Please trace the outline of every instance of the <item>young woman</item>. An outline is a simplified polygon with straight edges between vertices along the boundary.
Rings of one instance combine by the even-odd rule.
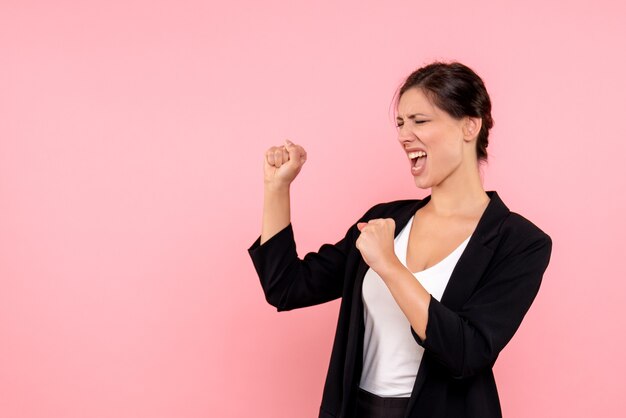
[[[375,205],[349,228],[344,238],[334,244],[323,244],[319,250],[298,258],[290,216],[289,188],[307,159],[304,147],[287,141],[284,146],[269,148],[265,155],[265,188],[262,232],[248,250],[268,302],[282,312],[342,298],[334,343],[319,414],[320,418],[502,417],[492,366],[502,349],[514,335],[538,291],[551,254],[552,239],[529,220],[509,210],[495,191],[484,191],[479,173],[479,163],[486,160],[489,130],[493,125],[490,100],[482,79],[464,64],[435,62],[412,72],[400,88],[396,104],[399,143],[409,162],[408,170],[419,188],[432,190],[425,199],[398,200]]]

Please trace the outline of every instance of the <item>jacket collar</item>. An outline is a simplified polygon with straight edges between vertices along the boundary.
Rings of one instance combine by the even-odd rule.
[[[442,303],[452,309],[459,309],[471,293],[489,263],[498,240],[500,227],[510,212],[508,208],[500,198],[496,191],[486,191],[490,200],[453,271],[447,286],[441,298]],[[393,217],[396,224],[395,237],[405,227],[411,217],[415,214],[417,210],[426,205],[431,200],[431,194],[423,199],[417,201]],[[359,277],[358,283],[362,284],[363,277]]]
[[[502,223],[511,212],[500,198],[496,191],[486,191],[490,200],[454,269],[442,296],[440,302],[452,309],[459,309],[469,296],[484,272],[492,257],[499,238],[500,227]],[[396,225],[394,237],[406,226],[412,216],[431,199],[430,195],[423,199],[415,200],[413,204],[407,205],[395,214],[390,216],[394,219]],[[362,316],[363,307],[362,300],[362,283],[368,267],[361,257],[357,272],[356,279],[354,284],[353,295],[355,302],[352,307],[352,315]]]
[[[486,194],[489,196],[490,200],[477,225],[475,230],[470,239],[470,243],[478,241],[486,245],[497,236],[500,225],[510,212],[509,209],[500,198],[496,191],[486,191]],[[423,199],[415,200],[414,205],[408,205],[405,211],[400,213],[393,218],[396,224],[395,237],[405,227],[409,220],[416,212],[430,201],[432,195],[429,195]]]

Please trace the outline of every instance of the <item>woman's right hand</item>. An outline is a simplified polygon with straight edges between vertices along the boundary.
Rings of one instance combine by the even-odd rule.
[[[303,147],[295,144],[286,139],[285,145],[271,147],[265,152],[264,173],[264,178],[265,184],[274,187],[289,187],[291,183],[299,173],[306,160],[306,152]]]

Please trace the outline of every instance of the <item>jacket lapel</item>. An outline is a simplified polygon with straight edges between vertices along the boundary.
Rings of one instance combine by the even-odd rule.
[[[445,306],[454,311],[460,310],[465,302],[471,295],[475,287],[485,271],[493,256],[495,248],[499,239],[499,230],[501,224],[510,212],[495,191],[487,191],[490,201],[479,221],[466,247],[454,268],[440,301]],[[419,367],[415,382],[405,416],[409,416],[419,393],[425,381],[428,370],[427,353],[426,351]]]
[[[497,241],[500,225],[510,212],[508,208],[502,201],[496,191],[487,191],[490,201],[480,219],[468,243],[452,273],[441,299],[442,304],[452,309],[459,309],[469,296],[484,272],[491,259]],[[405,227],[411,217],[431,199],[430,195],[418,201],[414,205],[410,205],[404,210],[393,217],[396,224],[394,238]],[[354,304],[362,312],[363,307],[361,296],[363,280],[368,266],[361,257],[357,271],[353,295],[358,303]]]
[[[352,304],[352,318],[355,318],[354,314],[363,319],[362,288],[364,277],[369,267],[361,256],[356,272],[356,277],[353,290],[353,302],[357,302]],[[407,209],[400,212],[393,217],[395,224],[395,229],[394,238],[398,236],[399,232],[404,228],[410,219],[418,209],[424,206],[430,199],[430,195],[425,198],[420,200],[416,200],[415,204],[407,206]]]
[[[492,258],[499,236],[499,229],[501,224],[510,212],[495,191],[488,191],[490,201],[479,221],[466,247],[454,268],[448,283],[441,298],[441,303],[453,310],[459,310],[472,293],[479,280],[483,275]]]
[[[459,310],[472,293],[476,285],[482,276],[492,257],[499,237],[499,226],[510,212],[495,191],[487,191],[490,201],[480,219],[466,247],[457,263],[441,298],[441,303],[453,310]],[[348,360],[345,365],[344,393],[353,393],[351,389],[359,385],[357,377],[361,374],[364,330],[362,291],[363,280],[368,268],[367,264],[361,258],[357,270],[356,279],[354,283],[351,311],[351,330],[347,345],[354,355],[348,355]],[[431,199],[430,194],[393,216],[396,225],[394,237],[398,235],[418,209],[424,206]],[[424,382],[427,371],[427,365],[423,360],[419,368],[407,412],[411,409]]]
[[[355,401],[359,383],[359,376],[361,375],[363,354],[363,343],[365,331],[364,320],[364,309],[362,297],[362,288],[365,275],[369,267],[361,257],[356,270],[356,275],[352,295],[352,300],[350,316],[350,325],[348,333],[346,360],[344,367],[344,402],[340,416],[345,416],[351,404]],[[395,224],[395,229],[394,238],[397,236],[417,210],[423,206],[430,200],[430,195],[425,198],[420,200],[416,200],[415,204],[408,206],[393,217]]]

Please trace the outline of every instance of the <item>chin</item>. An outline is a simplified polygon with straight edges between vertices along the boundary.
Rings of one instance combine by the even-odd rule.
[[[425,181],[424,180],[417,177],[414,177],[414,182],[416,186],[417,187],[421,189],[428,189],[432,187],[432,186],[429,182]]]

